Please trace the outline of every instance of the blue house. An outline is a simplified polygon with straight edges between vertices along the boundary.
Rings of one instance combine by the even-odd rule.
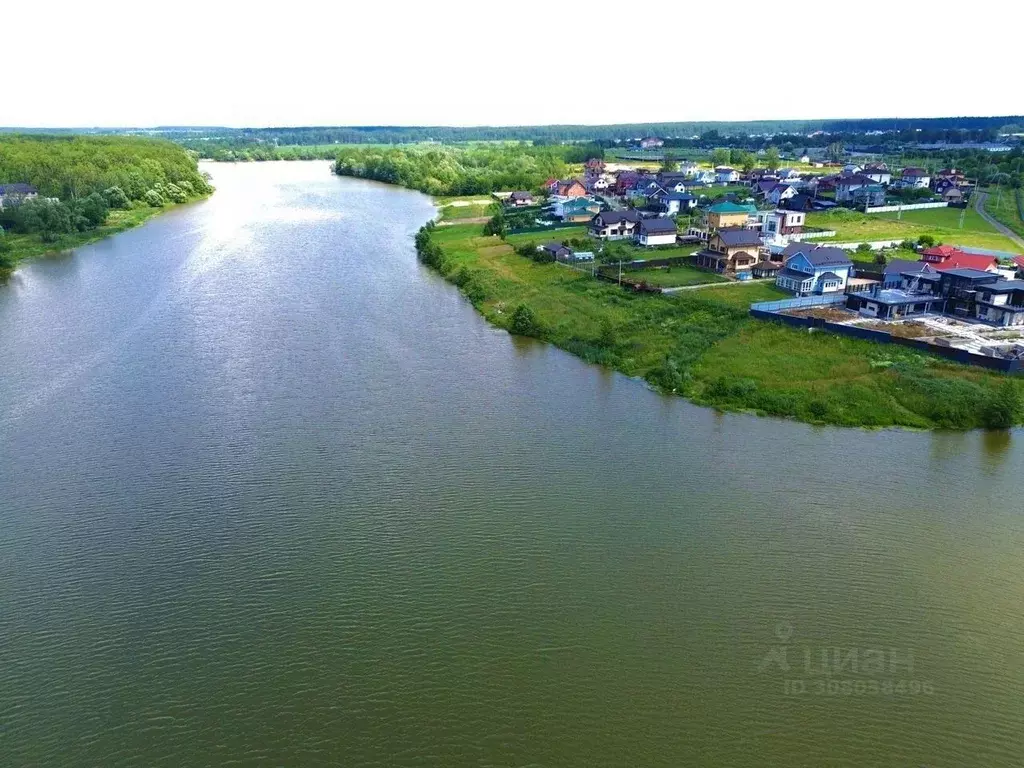
[[[801,243],[790,243],[783,252],[784,266],[776,278],[777,286],[801,296],[844,292],[854,265],[842,249],[824,246],[818,246]]]

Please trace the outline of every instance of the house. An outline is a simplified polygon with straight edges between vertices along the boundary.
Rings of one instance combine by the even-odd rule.
[[[899,288],[902,284],[904,275],[934,275],[938,273],[932,266],[925,262],[894,259],[887,262],[882,271],[880,283],[883,288]]]
[[[949,245],[941,245],[924,249],[920,253],[921,261],[928,263],[936,270],[971,269],[995,273],[998,268],[998,261],[997,257],[980,254],[968,253]]]
[[[599,213],[601,209],[601,204],[587,197],[574,197],[555,200],[553,212],[555,217],[567,222],[586,222],[591,220],[595,214]]]
[[[912,167],[903,168],[900,185],[905,188],[929,188],[931,179],[930,176],[924,169]]]
[[[852,175],[841,177],[836,181],[835,188],[835,200],[838,202],[849,202],[853,200],[853,192],[858,189],[877,184],[874,180],[862,174],[852,174]]]
[[[594,236],[604,239],[620,239],[633,237],[637,226],[640,221],[640,216],[635,210],[626,210],[624,211],[608,211],[600,212],[591,219],[590,231]]]
[[[636,229],[635,238],[638,244],[649,247],[663,245],[672,245],[676,243],[677,235],[677,230],[674,220],[663,218],[655,218],[653,219],[641,219]]]
[[[750,218],[757,212],[756,206],[750,205],[743,205],[725,201],[713,205],[708,208],[703,218],[703,224],[706,229],[711,230],[745,226]]]
[[[810,211],[813,207],[813,200],[812,196],[804,193],[800,193],[783,202],[784,209],[795,211]]]
[[[806,165],[811,163],[811,159],[810,157],[806,152],[799,157],[799,162]]]
[[[612,174],[602,173],[598,175],[587,174],[584,180],[584,184],[591,193],[602,192],[609,190],[614,185],[615,178]]]
[[[948,203],[959,203],[963,202],[964,197],[960,189],[955,186],[948,186],[941,194],[942,199]]]
[[[698,166],[696,162],[685,160],[678,163],[678,170],[686,176],[692,176],[697,172]]]
[[[791,291],[800,296],[844,292],[853,264],[843,249],[825,246],[818,246],[801,243],[792,243],[782,252],[786,266],[777,274],[776,285],[780,288]]]
[[[695,255],[697,266],[720,273],[749,273],[753,266],[759,262],[762,243],[759,231],[739,227],[720,229],[710,237],[707,246]]]
[[[629,197],[641,197],[646,199],[650,199],[662,194],[667,193],[667,190],[656,180],[652,178],[644,178],[637,181],[633,188],[627,193]]]
[[[570,179],[568,180],[557,180],[548,187],[550,193],[556,196],[563,197],[582,197],[587,195],[587,191],[583,183],[576,179]]]
[[[1017,326],[1024,325],[1024,281],[1014,280],[981,285],[975,297],[975,317],[980,320],[989,322],[999,326]]]
[[[664,213],[670,216],[676,215],[682,211],[688,211],[692,209],[696,206],[697,200],[694,196],[686,193],[669,192],[655,198],[660,205],[664,208]]]
[[[797,170],[790,168],[782,168],[777,173],[778,177],[782,180],[789,180],[799,178],[801,174]]]
[[[537,250],[542,252],[553,261],[568,261],[572,259],[573,253],[572,249],[560,243],[554,242],[550,242],[538,247]]]
[[[846,307],[864,316],[886,320],[890,320],[941,312],[946,302],[944,298],[927,291],[905,288],[906,278],[896,286],[887,288],[880,284],[875,284],[867,290],[853,293],[847,298]],[[925,281],[915,280],[915,285],[924,282],[931,284],[930,280]]]
[[[18,204],[23,201],[33,199],[38,196],[38,189],[31,184],[20,182],[15,183],[0,185],[0,210],[4,207],[5,202],[8,204]]]
[[[586,173],[594,175],[599,175],[605,171],[605,164],[603,160],[598,158],[591,158],[586,161],[584,165],[585,171]]]
[[[782,183],[777,183],[765,195],[765,201],[777,206],[798,194],[796,187],[790,184]]]
[[[659,148],[664,146],[664,142],[662,139],[655,137],[647,137],[642,139],[639,143],[640,149],[652,149]]]
[[[527,191],[513,191],[506,199],[506,204],[515,207],[521,207],[533,205],[534,199],[531,193]]]
[[[716,173],[713,171],[705,169],[706,170],[699,170],[694,173],[692,180],[695,183],[703,185],[708,185],[713,184],[716,180]]]
[[[727,166],[718,166],[714,169],[715,173],[715,182],[726,184],[739,182],[740,176],[739,172],[732,168]]]
[[[891,183],[892,179],[892,174],[886,167],[870,166],[863,169],[861,174],[878,184],[887,185]]]
[[[768,236],[797,234],[802,232],[806,219],[806,215],[803,211],[783,210],[776,210],[772,211],[757,211],[756,217],[760,225],[761,233]]]
[[[886,193],[885,187],[880,184],[872,184],[865,186],[856,188],[851,191],[850,199],[855,206],[876,207],[885,205]]]
[[[778,274],[783,268],[783,262],[766,260],[755,263],[750,270],[753,278],[776,278]]]

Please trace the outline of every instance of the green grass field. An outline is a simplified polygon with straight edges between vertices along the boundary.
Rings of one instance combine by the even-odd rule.
[[[830,240],[837,242],[863,242],[868,241],[917,239],[923,235],[931,235],[937,242],[1007,251],[1016,251],[1012,241],[995,231],[976,214],[969,210],[966,216],[964,230],[943,224],[952,224],[953,218],[947,211],[954,209],[933,209],[920,211],[904,212],[904,220],[897,220],[888,214],[865,214],[844,210],[835,212],[812,212],[807,215],[807,226],[836,230],[837,236],[828,239],[816,238],[812,242],[826,244]],[[958,210],[955,219],[960,219]]]
[[[624,277],[634,281],[643,281],[650,285],[660,287],[675,287],[725,282],[728,280],[720,275],[688,266],[682,265],[662,268],[650,267],[632,270],[622,273]]]
[[[989,193],[985,200],[985,210],[994,218],[1024,238],[1024,221],[1021,217],[1018,199],[1024,200],[1021,190],[1003,188],[1000,194],[994,187],[985,190]]]
[[[855,426],[887,426],[973,428],[989,423],[990,403],[1008,391],[1014,399],[1024,390],[1024,382],[900,347],[803,330],[750,318],[748,303],[786,296],[769,282],[703,288],[671,295],[634,293],[555,264],[540,264],[516,254],[509,244],[496,237],[484,237],[480,225],[457,225],[432,229],[431,239],[442,249],[440,269],[493,324],[507,329],[518,306],[529,307],[536,322],[532,333],[583,358],[645,379],[660,390],[685,395],[696,402],[726,410],[744,410],[813,422]]]

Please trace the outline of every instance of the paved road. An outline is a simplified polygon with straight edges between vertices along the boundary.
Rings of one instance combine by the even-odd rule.
[[[1013,241],[1015,245],[1024,250],[1024,239],[1012,230],[992,217],[984,208],[984,202],[987,197],[987,193],[979,191],[975,195],[975,201],[974,206],[977,212],[991,225],[998,231]],[[1008,190],[1006,194],[1013,194],[1013,192]]]

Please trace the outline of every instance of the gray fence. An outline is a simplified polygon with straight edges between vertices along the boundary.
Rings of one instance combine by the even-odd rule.
[[[769,313],[782,311],[788,309],[807,308],[819,306],[828,306],[845,303],[846,295],[842,293],[816,296],[798,297],[773,301],[760,302],[752,304],[750,308],[752,312],[756,311]]]

